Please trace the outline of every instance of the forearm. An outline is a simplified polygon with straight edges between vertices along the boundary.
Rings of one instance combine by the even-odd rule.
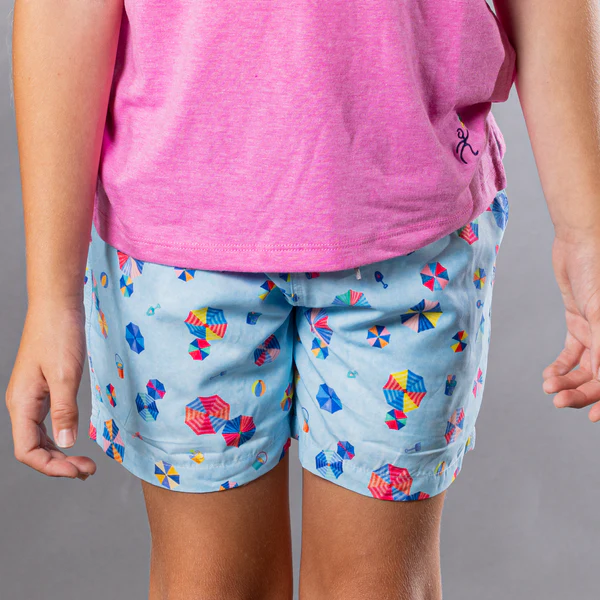
[[[494,0],[497,12],[517,52],[517,74],[516,85],[543,190],[557,235],[574,236],[591,234],[600,236],[600,68],[599,8],[596,0]]]
[[[30,305],[40,300],[62,302],[80,302],[82,291],[98,165],[119,31],[123,0],[15,0],[13,31],[13,84],[25,227],[27,264],[27,286]]]

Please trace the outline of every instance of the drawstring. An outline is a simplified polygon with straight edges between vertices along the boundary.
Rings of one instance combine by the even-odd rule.
[[[355,270],[355,272],[357,280],[360,280],[361,278],[360,267],[356,267]]]

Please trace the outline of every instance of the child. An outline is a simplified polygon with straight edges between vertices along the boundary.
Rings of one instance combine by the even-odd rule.
[[[545,392],[556,393],[555,406],[587,407],[600,399],[600,270],[599,148],[592,9],[586,1],[496,0],[497,16],[483,0],[386,0],[159,2],[134,0],[93,2],[16,0],[14,22],[14,88],[26,226],[29,306],[22,340],[7,393],[17,459],[50,476],[86,478],[97,469],[91,458],[63,454],[78,438],[77,392],[87,350],[93,402],[88,437],[142,481],[152,537],[149,599],[243,598],[280,599],[293,597],[288,496],[288,448],[296,440],[304,473],[300,598],[441,598],[439,531],[444,496],[475,443],[475,427],[486,377],[496,259],[508,219],[503,137],[490,111],[492,103],[505,101],[518,73],[519,93],[556,234],[552,259],[565,304],[568,330],[564,351],[545,372]],[[589,410],[593,422],[600,418],[598,405]],[[43,422],[50,411],[53,437]]]

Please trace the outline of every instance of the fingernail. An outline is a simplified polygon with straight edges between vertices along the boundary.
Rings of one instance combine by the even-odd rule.
[[[69,429],[64,429],[59,432],[57,438],[57,445],[61,447],[66,448],[72,446],[75,442],[73,430]]]
[[[84,481],[85,480],[89,477],[89,473],[81,473],[77,475],[77,479],[78,478]]]

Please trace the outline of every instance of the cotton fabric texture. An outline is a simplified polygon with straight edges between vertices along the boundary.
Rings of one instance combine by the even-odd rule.
[[[100,162],[94,209],[94,223],[103,240],[144,261],[209,270],[292,272],[342,270],[403,255],[439,239],[476,218],[506,182],[502,161],[506,144],[490,110],[493,102],[505,102],[515,77],[515,52],[498,20],[484,0],[328,0],[322,3],[303,0],[176,0],[125,0]]]
[[[496,259],[508,219],[508,199],[503,189],[474,221],[409,254],[341,271],[300,273],[213,271],[143,262],[104,242],[93,227],[84,283],[87,339],[93,407],[88,433],[108,456],[145,481],[174,491],[211,492],[243,485],[269,471],[284,457],[293,439],[298,440],[301,465],[314,474],[354,492],[382,500],[409,501],[435,496],[448,488],[461,470],[465,453],[474,448],[476,419],[480,410],[486,377]]]

